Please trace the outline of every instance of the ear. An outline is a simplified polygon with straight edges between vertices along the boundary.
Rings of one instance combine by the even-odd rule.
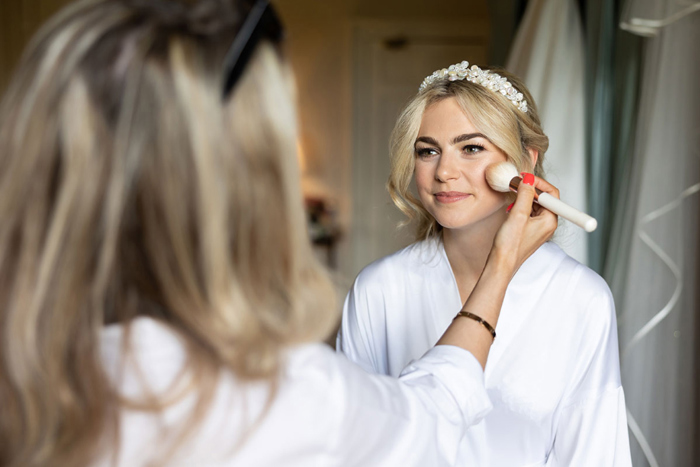
[[[531,168],[533,172],[535,167],[538,160],[538,155],[539,155],[537,150],[530,148],[527,149],[527,150],[529,154],[531,162]]]

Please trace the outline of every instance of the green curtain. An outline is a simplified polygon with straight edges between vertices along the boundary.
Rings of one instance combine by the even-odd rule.
[[[586,131],[588,170],[588,211],[599,220],[599,228],[589,237],[589,266],[607,278],[615,294],[615,276],[625,273],[619,270],[626,263],[626,245],[617,243],[614,238],[624,238],[612,234],[614,230],[631,225],[619,222],[621,216],[627,215],[624,209],[624,198],[628,192],[631,167],[630,160],[636,119],[642,47],[641,38],[619,29],[621,2],[606,0],[591,0],[585,3],[585,27],[587,51],[586,62],[587,66],[586,87],[587,113]]]
[[[591,0],[586,5],[585,25],[586,41],[586,94],[587,106],[586,131],[588,171],[587,175],[588,185],[588,209],[590,214],[598,220],[599,228],[589,236],[589,267],[601,273],[605,251],[604,240],[609,229],[610,181],[610,163],[613,157],[612,144],[614,72],[615,26],[615,3],[607,0]]]
[[[633,173],[641,168],[632,158],[638,109],[641,73],[642,49],[643,38],[629,33],[617,28],[617,42],[614,66],[615,72],[615,93],[613,113],[612,156],[609,164],[610,174],[610,209],[602,242],[603,247],[601,253],[602,263],[600,271],[609,283],[619,309],[623,307],[623,291],[627,274],[627,268],[630,263],[629,258],[632,233],[635,223],[636,210],[628,208],[632,205],[631,199],[639,191],[639,186],[631,186],[641,179]]]

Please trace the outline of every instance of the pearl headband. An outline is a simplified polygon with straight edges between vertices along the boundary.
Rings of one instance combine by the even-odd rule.
[[[501,94],[508,99],[522,112],[527,112],[527,104],[522,93],[518,92],[506,78],[499,75],[488,70],[483,70],[474,64],[470,69],[468,61],[462,61],[461,63],[455,64],[437,71],[425,78],[418,91],[421,92],[433,83],[442,80],[446,80],[453,81],[466,79],[468,81],[479,84],[493,91]]]

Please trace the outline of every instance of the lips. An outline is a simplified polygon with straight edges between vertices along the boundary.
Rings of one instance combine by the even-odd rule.
[[[451,191],[452,192],[439,192],[434,194],[435,199],[439,202],[447,204],[456,202],[461,201],[467,198],[472,195],[467,193]]]

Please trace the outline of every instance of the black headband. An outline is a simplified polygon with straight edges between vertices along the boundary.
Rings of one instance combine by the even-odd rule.
[[[276,43],[282,42],[283,34],[282,25],[272,6],[269,4],[269,0],[257,0],[249,12],[242,26],[225,56],[223,68],[223,90],[222,99],[227,99],[244,70],[256,46],[261,39],[268,39]]]

